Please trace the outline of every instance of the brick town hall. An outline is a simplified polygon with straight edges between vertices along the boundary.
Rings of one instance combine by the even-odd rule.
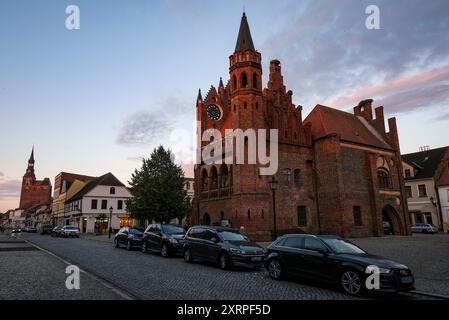
[[[259,175],[260,164],[230,164],[197,165],[195,169],[196,190],[191,223],[220,225],[227,221],[237,230],[241,225],[253,240],[269,240],[274,229],[274,211],[276,214],[276,229],[280,232],[303,232],[340,235],[346,237],[383,236],[383,221],[389,221],[395,235],[409,235],[410,225],[406,204],[399,142],[395,118],[388,119],[388,132],[386,131],[383,107],[372,109],[372,100],[361,101],[354,109],[354,115],[318,104],[303,121],[301,106],[295,106],[292,102],[292,91],[287,91],[283,81],[280,61],[274,60],[270,62],[268,86],[264,88],[262,82],[261,54],[255,50],[246,16],[243,13],[235,51],[230,57],[230,79],[225,86],[221,79],[218,88],[212,87],[204,98],[199,92],[197,103],[197,119],[201,124],[201,132],[211,128],[219,129],[224,136],[225,129],[278,129],[279,141],[279,166],[276,175],[275,212],[273,208],[273,195],[269,183],[272,177]],[[203,142],[199,148],[203,148],[208,142]]]

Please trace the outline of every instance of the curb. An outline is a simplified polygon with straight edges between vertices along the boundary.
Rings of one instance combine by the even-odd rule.
[[[422,291],[416,290],[414,290],[409,292],[409,293],[419,295],[436,298],[440,299],[449,300],[449,296],[445,295],[442,295],[434,293],[430,293]]]

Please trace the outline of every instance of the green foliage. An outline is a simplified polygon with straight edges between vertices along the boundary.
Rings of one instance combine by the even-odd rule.
[[[168,222],[174,218],[182,218],[191,213],[191,206],[190,201],[184,188],[184,173],[180,166],[175,164],[170,150],[165,150],[163,146],[160,146],[152,152],[150,159],[143,159],[141,170],[136,169],[131,178],[130,185],[130,191],[133,197],[127,201],[127,210],[130,214],[132,218],[142,221],[146,220],[160,222]]]

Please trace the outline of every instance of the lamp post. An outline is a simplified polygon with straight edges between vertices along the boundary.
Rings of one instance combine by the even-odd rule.
[[[277,181],[275,176],[272,176],[271,180],[269,181],[269,185],[270,189],[272,192],[273,212],[273,239],[274,241],[277,237],[276,212],[275,196],[275,192],[277,188],[278,181]]]
[[[109,217],[109,236],[107,237],[111,238],[112,228],[112,215],[113,209],[112,205],[109,209],[110,216]]]

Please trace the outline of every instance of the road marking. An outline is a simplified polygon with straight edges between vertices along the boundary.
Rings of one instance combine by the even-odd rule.
[[[98,276],[97,276],[90,272],[88,272],[80,268],[80,272],[88,276],[92,279],[99,282],[104,286],[112,291],[126,300],[136,300],[140,299],[140,298],[133,294],[131,294],[125,293],[123,289],[119,289],[116,285],[111,283],[110,281],[103,279]],[[38,249],[50,255],[68,265],[74,265],[74,263],[72,263],[59,256],[48,250],[43,248],[36,244],[28,240],[22,238],[24,241]]]

